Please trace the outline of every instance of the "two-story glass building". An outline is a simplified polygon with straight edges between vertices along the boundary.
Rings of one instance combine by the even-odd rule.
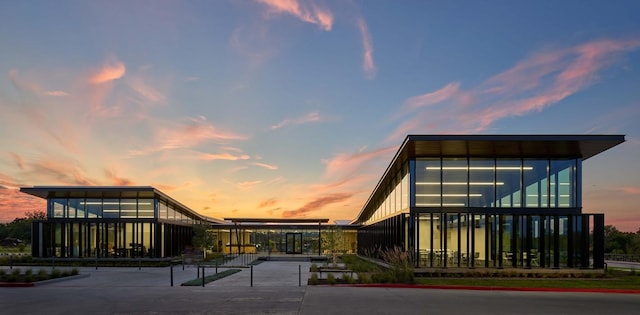
[[[604,214],[587,214],[582,212],[582,161],[625,141],[622,135],[411,135],[406,138],[358,216],[352,223],[364,225],[358,231],[359,254],[379,256],[381,251],[395,246],[412,253],[416,267],[437,267],[604,268]]]

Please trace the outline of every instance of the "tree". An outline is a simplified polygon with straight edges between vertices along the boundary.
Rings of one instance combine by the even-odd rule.
[[[206,224],[194,224],[193,227],[193,235],[192,242],[193,246],[199,249],[203,250],[204,259],[206,257],[206,252],[212,248],[215,244],[215,236],[210,231],[210,225]]]
[[[0,238],[3,239],[7,237],[17,238],[21,240],[25,243],[31,243],[31,234],[32,222],[35,220],[46,220],[46,212],[42,211],[35,210],[35,211],[25,213],[25,217],[15,218],[11,223],[3,224],[0,228]]]
[[[332,260],[333,264],[337,264],[337,259],[338,251],[344,248],[344,231],[338,226],[333,226],[326,230],[326,231],[322,237],[323,248],[329,251],[332,255]]]

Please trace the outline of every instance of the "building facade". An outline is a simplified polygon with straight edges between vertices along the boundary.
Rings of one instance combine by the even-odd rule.
[[[405,140],[365,205],[353,223],[363,225],[358,232],[358,253],[379,258],[382,251],[396,246],[411,253],[418,268],[443,267],[547,268],[604,268],[604,214],[587,214],[582,212],[582,161],[625,141],[622,135],[562,135],[452,135],[416,136],[410,135]]]
[[[97,257],[136,258],[153,258],[170,257],[180,255],[191,243],[194,224],[212,224],[222,222],[199,214],[152,187],[102,187],[37,186],[21,189],[21,191],[47,200],[47,220],[34,222],[32,229],[32,257],[80,258]]]

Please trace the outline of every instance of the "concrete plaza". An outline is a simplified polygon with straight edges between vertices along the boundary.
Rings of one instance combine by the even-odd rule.
[[[636,294],[617,294],[595,293],[490,291],[352,287],[332,286],[306,286],[310,262],[266,262],[253,267],[253,287],[251,287],[251,269],[245,268],[240,272],[202,287],[181,287],[179,283],[196,278],[197,268],[190,266],[177,266],[173,267],[174,287],[170,287],[170,268],[98,268],[78,268],[84,277],[41,285],[31,288],[0,288],[0,303],[3,314],[344,314],[459,314],[463,313],[484,314],[636,314],[640,306],[640,296]],[[207,268],[206,274],[214,273],[214,268]],[[299,287],[299,275],[302,281]]]

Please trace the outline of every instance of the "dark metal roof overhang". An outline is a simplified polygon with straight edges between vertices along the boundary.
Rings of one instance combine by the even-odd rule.
[[[314,223],[325,223],[329,222],[329,218],[294,218],[290,219],[284,218],[224,218],[225,221],[229,221],[233,223],[283,223],[287,224]]]
[[[372,211],[372,203],[382,194],[381,187],[387,187],[395,174],[401,171],[408,160],[419,157],[458,157],[481,158],[578,158],[585,160],[626,141],[624,135],[408,135],[400,147],[356,219],[352,220],[352,224],[363,222],[365,217]]]
[[[200,214],[174,199],[157,189],[151,186],[35,186],[31,187],[24,187],[20,188],[21,192],[45,199],[58,198],[156,198],[194,215],[202,220],[206,221],[213,224],[223,224],[221,220],[204,216]]]

